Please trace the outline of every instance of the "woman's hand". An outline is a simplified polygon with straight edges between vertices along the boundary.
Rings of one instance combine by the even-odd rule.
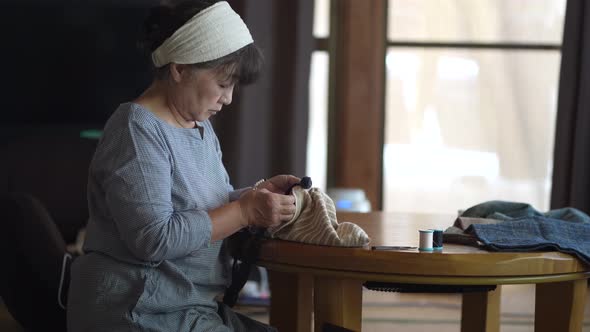
[[[250,190],[242,195],[238,201],[243,218],[246,222],[245,226],[272,227],[280,225],[281,223],[292,219],[295,213],[295,197],[291,195],[286,195],[272,192],[260,185],[256,190]],[[285,182],[275,186],[276,185],[270,179],[264,183],[271,183],[274,189],[280,190],[285,183],[289,180],[285,178]]]
[[[266,189],[273,193],[280,194],[284,194],[292,185],[301,181],[301,179],[292,175],[277,175],[265,181],[258,186],[258,189]]]

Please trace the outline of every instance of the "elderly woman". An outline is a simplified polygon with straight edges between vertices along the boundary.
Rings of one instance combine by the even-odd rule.
[[[86,254],[76,259],[72,266],[67,313],[69,331],[119,331],[126,330],[173,331],[265,331],[274,329],[234,312],[215,300],[230,283],[229,258],[223,240],[244,227],[251,226],[270,227],[291,219],[295,213],[294,196],[280,194],[300,179],[283,174],[259,182],[252,188],[233,190],[221,160],[220,146],[209,119],[232,101],[234,86],[254,81],[261,67],[261,55],[244,23],[226,2],[200,0],[187,2],[172,8],[156,8],[146,23],[156,73],[152,85],[135,100],[120,105],[107,123],[91,164],[88,188],[90,216],[84,248]]]

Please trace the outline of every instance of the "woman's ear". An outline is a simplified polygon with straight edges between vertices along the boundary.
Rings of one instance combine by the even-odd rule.
[[[186,75],[185,71],[189,69],[187,65],[172,63],[169,65],[170,75],[175,83],[179,83],[182,79],[183,75]]]

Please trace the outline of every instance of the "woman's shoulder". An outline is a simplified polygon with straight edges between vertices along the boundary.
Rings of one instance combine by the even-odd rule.
[[[127,102],[119,105],[107,122],[104,129],[105,133],[112,132],[123,132],[139,130],[144,131],[158,133],[159,129],[158,121],[152,113],[141,105],[133,102]]]
[[[136,147],[140,146],[145,149],[148,147],[156,147],[161,150],[166,149],[167,143],[167,139],[156,121],[150,117],[150,111],[135,103],[123,103],[117,107],[105,125],[102,136],[97,147],[96,155],[106,158],[113,158],[114,155],[133,155]]]
[[[131,102],[127,102],[119,105],[111,116],[107,123],[108,124],[118,125],[122,125],[126,126],[130,123],[147,124],[154,124],[154,116],[151,112],[141,105],[136,103]]]

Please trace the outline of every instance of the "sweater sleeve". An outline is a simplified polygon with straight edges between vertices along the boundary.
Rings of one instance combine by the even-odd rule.
[[[103,185],[107,205],[121,238],[134,256],[141,260],[151,262],[182,257],[196,250],[209,246],[212,228],[210,218],[207,211],[195,210],[174,211],[171,190],[172,157],[166,144],[155,128],[131,121],[121,135],[128,135],[118,140],[123,143],[113,149],[113,160]]]
[[[240,189],[234,190],[229,193],[229,201],[231,202],[239,199],[242,194],[247,191],[253,188],[251,187],[246,187]]]

